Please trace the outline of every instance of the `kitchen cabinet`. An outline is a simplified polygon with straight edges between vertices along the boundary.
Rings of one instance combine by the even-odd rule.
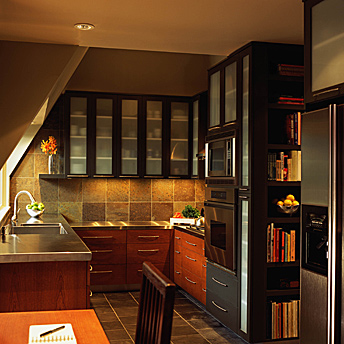
[[[191,234],[186,233],[179,230],[175,229],[174,236],[174,282],[198,300],[205,304],[206,300],[206,285],[205,281],[206,275],[206,263],[204,253],[204,239],[199,238]]]
[[[196,157],[204,144],[204,138],[206,111],[206,103],[202,94],[193,99],[189,97],[145,96],[73,92],[67,92],[65,96],[65,170],[68,177],[155,177],[198,177],[199,173]],[[204,173],[201,166],[200,177]]]

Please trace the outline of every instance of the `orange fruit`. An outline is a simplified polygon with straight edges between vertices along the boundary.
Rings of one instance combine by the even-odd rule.
[[[292,201],[290,199],[286,199],[284,202],[284,205],[287,206],[291,206],[292,205]]]
[[[287,195],[286,198],[287,200],[291,200],[293,202],[295,199],[295,197],[291,194]]]
[[[299,205],[299,202],[295,200],[292,202],[292,206],[296,206]]]
[[[284,205],[283,201],[279,201],[278,200],[277,205],[282,206]]]

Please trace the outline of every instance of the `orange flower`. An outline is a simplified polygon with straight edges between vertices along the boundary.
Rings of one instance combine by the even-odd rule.
[[[56,140],[53,136],[49,136],[49,139],[45,141],[46,140],[42,140],[41,145],[41,150],[46,154],[53,155],[51,154],[56,154],[57,150]]]

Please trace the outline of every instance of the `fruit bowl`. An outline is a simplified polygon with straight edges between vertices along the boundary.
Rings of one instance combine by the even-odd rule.
[[[291,215],[295,213],[299,208],[299,205],[285,206],[287,205],[278,205],[277,203],[277,210],[278,212],[287,214]]]
[[[32,217],[37,217],[43,214],[44,210],[45,209],[39,210],[37,210],[28,208],[28,206],[26,206],[26,210],[28,214]]]

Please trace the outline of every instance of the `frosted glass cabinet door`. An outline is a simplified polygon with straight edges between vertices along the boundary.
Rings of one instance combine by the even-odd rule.
[[[235,62],[225,68],[225,123],[231,122],[236,120],[237,116],[237,110],[236,106],[237,96],[237,63]]]
[[[70,167],[70,174],[87,174],[87,97],[71,97],[70,100]]]
[[[96,102],[96,174],[112,174],[112,130],[113,118],[112,120],[113,112],[113,99],[97,99]]]
[[[198,154],[198,144],[199,144],[198,140],[199,120],[199,101],[197,100],[193,102],[193,139],[192,160],[192,175],[198,175],[198,159],[196,155]]]
[[[220,124],[220,71],[218,71],[210,76],[210,99],[209,97],[210,104],[210,108],[209,123],[210,127],[212,127]]]
[[[146,115],[147,121],[146,138],[147,142],[146,149],[146,175],[162,175],[162,101],[147,101],[146,106]]]
[[[171,153],[170,160],[170,175],[188,175],[188,160],[189,156],[188,151],[188,146],[189,117],[189,103],[179,102],[171,102],[171,138],[170,149]]]
[[[249,55],[246,55],[243,59],[243,69],[242,92],[243,92],[242,99],[242,160],[241,164],[242,166],[241,171],[242,169],[241,184],[243,186],[249,186],[249,123],[250,125],[249,118]]]
[[[137,153],[138,121],[138,100],[127,99],[123,99],[121,105],[122,130],[121,145],[122,149],[121,168],[121,174],[126,175],[137,175]]]

